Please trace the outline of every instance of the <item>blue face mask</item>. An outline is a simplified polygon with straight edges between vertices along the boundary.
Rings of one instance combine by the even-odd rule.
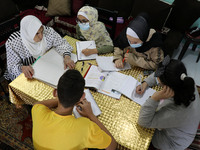
[[[90,28],[89,23],[89,22],[85,23],[84,24],[82,23],[78,23],[79,26],[81,30],[88,30]]]
[[[129,45],[133,48],[137,48],[142,46],[142,43],[136,44],[131,44],[129,40],[128,39]]]

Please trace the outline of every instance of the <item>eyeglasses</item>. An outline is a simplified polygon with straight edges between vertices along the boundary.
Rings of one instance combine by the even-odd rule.
[[[81,20],[78,20],[80,19],[76,18],[76,22],[78,23],[82,23],[84,25],[88,22],[90,21],[85,19]]]

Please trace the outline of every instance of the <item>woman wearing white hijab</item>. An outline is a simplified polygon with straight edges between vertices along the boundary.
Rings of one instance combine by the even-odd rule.
[[[65,69],[67,66],[71,69],[73,69],[75,65],[73,61],[71,59],[71,52],[73,48],[70,46],[68,42],[64,39],[56,32],[55,32],[53,28],[49,27],[43,26],[41,22],[37,17],[30,15],[23,18],[20,23],[20,31],[18,31],[12,34],[9,38],[6,43],[7,63],[7,73],[5,74],[5,78],[9,80],[13,80],[23,72],[27,78],[31,78],[34,73],[34,71],[32,67],[31,66],[39,56],[41,56],[48,50],[53,47],[55,47],[56,51],[61,55],[62,55],[64,59]]]

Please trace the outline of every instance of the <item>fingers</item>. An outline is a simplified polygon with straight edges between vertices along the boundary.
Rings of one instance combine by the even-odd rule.
[[[115,62],[115,66],[118,68],[123,68],[124,66],[122,61],[120,60],[116,60]]]
[[[82,49],[82,53],[86,56],[90,55],[89,52],[89,50],[88,49],[84,49],[83,51]]]
[[[65,59],[64,62],[65,66],[64,64],[64,69],[68,69],[66,68],[69,67],[69,69],[74,69],[75,68],[75,64],[74,61],[69,58],[67,59]]]
[[[32,67],[30,66],[26,66],[23,71],[24,74],[26,78],[32,78],[32,76],[34,73],[34,71]]]

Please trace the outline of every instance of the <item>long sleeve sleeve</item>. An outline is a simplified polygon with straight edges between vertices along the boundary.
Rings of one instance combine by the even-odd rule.
[[[9,75],[10,76],[5,78],[13,80],[22,73],[21,68],[22,64],[23,66],[22,61],[20,57],[17,53],[12,46],[10,42],[8,42],[6,43],[6,47],[7,63],[7,70],[9,74]]]
[[[156,80],[154,76],[155,72],[153,72],[153,73],[149,75],[146,79],[143,80],[146,82],[147,82],[148,86],[151,87],[156,85]]]
[[[184,106],[177,106],[169,99],[164,100],[170,102],[165,106],[157,110],[159,103],[159,102],[149,98],[143,105],[141,108],[139,116],[138,123],[139,124],[144,127],[151,128],[157,128],[161,129],[164,128],[170,128],[177,127],[186,119],[184,115],[182,110]]]
[[[64,56],[67,55],[71,56],[71,53],[73,49],[71,45],[56,32],[53,28],[48,28],[51,30],[50,33],[51,38],[50,38],[52,41],[52,47],[53,45],[56,49],[56,50],[59,54]],[[49,37],[48,38],[49,40]]]

